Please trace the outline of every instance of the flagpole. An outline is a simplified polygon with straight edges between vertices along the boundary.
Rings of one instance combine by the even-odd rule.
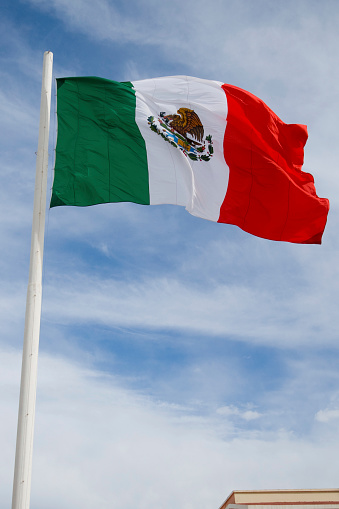
[[[33,443],[35,411],[38,354],[41,310],[42,284],[42,270],[47,186],[48,149],[53,57],[53,53],[44,52],[43,65],[38,146],[36,164],[36,174],[33,213],[29,276],[27,292],[24,336],[18,422],[12,504],[12,509],[29,509],[30,499]]]

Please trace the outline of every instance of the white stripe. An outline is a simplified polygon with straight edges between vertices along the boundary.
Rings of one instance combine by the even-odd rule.
[[[224,159],[223,150],[223,141],[226,127],[227,107],[226,94],[221,88],[222,83],[183,76],[173,76],[133,82],[136,93],[136,122],[145,141],[147,152],[151,204],[174,204],[183,205],[192,214],[210,220],[217,221],[220,213],[220,208],[227,190],[229,171]],[[180,107],[192,109],[197,113],[204,127],[204,137],[212,135],[214,153],[209,161],[192,161],[178,148],[173,146],[156,133],[150,129],[147,119],[151,115],[157,119],[161,111],[170,114],[176,114]]]

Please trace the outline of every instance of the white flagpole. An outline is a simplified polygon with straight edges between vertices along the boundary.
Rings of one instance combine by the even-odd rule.
[[[37,157],[32,229],[29,276],[27,292],[23,351],[20,394],[15,463],[13,488],[12,509],[29,509],[30,499],[33,441],[34,429],[38,355],[40,324],[42,288],[42,270],[46,203],[49,131],[53,56],[52,52],[44,52],[39,133]]]

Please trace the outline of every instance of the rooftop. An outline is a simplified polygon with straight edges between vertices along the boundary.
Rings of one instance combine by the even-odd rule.
[[[233,491],[220,507],[220,509],[225,509],[229,506],[239,506],[282,505],[306,505],[317,506],[327,504],[325,505],[329,508],[328,504],[339,508],[339,489],[310,489],[308,490],[268,490],[242,491]],[[236,509],[233,507],[229,507],[229,509]]]

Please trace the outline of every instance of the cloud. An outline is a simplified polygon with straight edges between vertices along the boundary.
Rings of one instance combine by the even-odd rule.
[[[304,85],[306,76],[313,76],[312,83],[320,81],[320,76],[314,75],[314,64],[321,71],[320,75],[327,72],[335,59],[333,32],[339,13],[335,8],[324,24],[323,9],[315,4],[311,6],[306,2],[300,2],[296,5],[290,1],[279,5],[272,11],[269,1],[260,1],[261,9],[243,1],[230,1],[226,5],[221,0],[214,2],[213,9],[206,9],[205,3],[200,0],[195,2],[194,9],[189,5],[183,5],[177,1],[167,4],[145,1],[130,1],[128,10],[124,4],[104,0],[75,0],[71,2],[64,0],[29,0],[30,4],[59,18],[72,31],[84,34],[91,39],[153,47],[153,51],[166,52],[166,58],[182,63],[197,71],[220,70],[224,73],[261,76],[258,87],[263,85],[263,77],[270,77],[277,86],[279,80],[287,87],[300,83],[305,94],[311,94]],[[328,80],[324,86],[328,87],[334,81]],[[313,51],[304,51],[311,46]],[[286,6],[294,6],[293,10]]]
[[[235,406],[231,405],[227,406],[221,407],[216,410],[217,414],[225,416],[237,416],[246,421],[249,421],[257,419],[262,416],[262,414],[256,411],[252,410],[242,410]]]
[[[60,357],[40,355],[32,493],[32,505],[38,509],[48,506],[52,509],[71,506],[75,509],[88,509],[98,504],[103,508],[137,505],[143,509],[152,504],[161,504],[164,509],[179,505],[183,507],[218,507],[233,488],[305,488],[311,485],[324,487],[335,483],[335,475],[339,466],[337,454],[330,441],[322,441],[315,436],[297,440],[290,434],[278,429],[273,432],[251,434],[239,428],[233,428],[222,438],[213,419],[192,416],[185,408],[154,401],[140,391],[128,391],[116,377],[101,373]],[[3,403],[7,418],[1,420],[1,433],[4,438],[2,454],[6,468],[1,469],[0,498],[4,506],[9,504],[7,486],[11,483],[12,469],[7,466],[13,464],[20,363],[20,354],[12,350],[2,350],[3,368],[0,373],[1,386],[5,388]]]
[[[280,295],[274,289],[262,288],[242,282],[235,283],[223,283],[207,286],[207,279],[197,284],[184,278],[161,276],[135,276],[129,281],[97,276],[91,276],[82,271],[65,276],[55,276],[51,273],[46,277],[44,291],[44,310],[45,318],[52,323],[75,324],[83,322],[90,324],[99,324],[109,327],[130,327],[157,330],[173,330],[202,335],[214,335],[242,340],[256,344],[295,348],[305,344],[336,346],[336,311],[330,300],[336,292],[334,288],[320,293],[325,301],[320,303],[316,293],[295,288],[292,294],[288,293]]]
[[[27,101],[20,98],[15,90],[10,93],[1,91],[0,94],[0,106],[1,122],[7,126],[7,129],[11,131],[11,135],[15,134],[18,135],[18,126],[21,126],[21,136],[23,135],[31,141],[32,133],[36,132],[39,123],[36,109],[27,103]]]
[[[323,410],[320,410],[316,413],[315,418],[316,421],[324,423],[328,423],[330,421],[339,419],[339,409],[327,409]]]
[[[53,12],[70,27],[79,31],[93,38],[97,38],[101,40],[105,40],[129,42],[136,42],[142,37],[149,41],[153,37],[146,24],[143,27],[135,16],[135,11],[133,8],[133,15],[121,13],[119,8],[111,2],[104,0],[97,0],[93,1],[85,0],[76,0],[70,3],[65,0],[53,0],[51,3],[44,0],[30,0],[30,3],[46,11]],[[133,5],[137,10],[137,4]]]

